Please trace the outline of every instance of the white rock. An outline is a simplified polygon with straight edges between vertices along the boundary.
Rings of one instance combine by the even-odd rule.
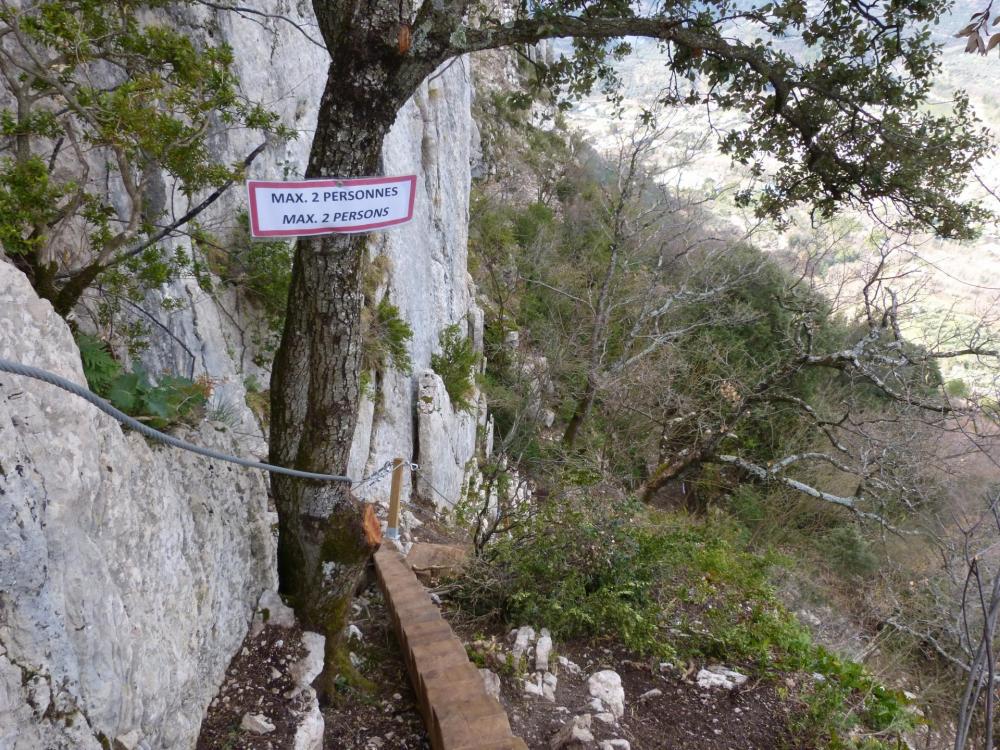
[[[662,690],[654,688],[645,692],[638,697],[638,701],[642,702],[656,697],[662,696],[663,693]]]
[[[297,623],[293,610],[284,603],[277,592],[272,590],[268,590],[262,593],[258,602],[251,629],[251,636],[256,637],[263,629],[265,625],[284,628],[291,628]]]
[[[323,750],[323,738],[325,726],[324,719],[318,704],[314,699],[309,709],[303,716],[295,732],[292,750]]]
[[[543,686],[542,675],[536,673],[524,678],[524,693],[527,695],[531,695],[539,697],[543,697],[544,693]]]
[[[28,703],[32,706],[37,717],[43,717],[51,703],[51,693],[48,680],[43,675],[35,674],[29,679],[25,685]]]
[[[289,667],[289,672],[294,684],[291,695],[297,694],[310,686],[323,670],[324,664],[325,636],[305,630],[302,634],[302,645],[306,652],[304,656]]]
[[[631,750],[630,743],[624,739],[612,739],[610,740],[604,740],[600,742],[599,750]]]
[[[551,739],[549,745],[550,750],[578,750],[592,746],[594,737],[590,730],[591,717],[588,713],[573,718],[562,727]]]
[[[595,714],[594,718],[608,725],[616,725],[617,721],[612,713],[604,711]]]
[[[557,660],[560,667],[572,675],[578,675],[582,673],[581,668],[576,664],[564,656],[559,656]]]
[[[275,730],[275,726],[264,714],[254,714],[247,712],[241,719],[240,727],[246,731],[256,734],[266,734]]]
[[[522,658],[535,638],[535,632],[533,628],[529,626],[523,626],[516,631],[515,642],[513,648],[513,656],[516,663],[520,663]]]
[[[116,737],[115,744],[120,745],[122,750],[136,750],[140,747],[141,739],[140,732],[134,729],[129,732]]]
[[[363,641],[363,635],[360,629],[353,623],[348,625],[347,630],[346,636],[348,641],[355,639],[359,641]]]
[[[612,670],[602,670],[590,676],[588,680],[588,690],[591,696],[601,701],[607,709],[619,720],[624,714],[625,702],[625,694],[620,675]]]
[[[359,669],[362,665],[364,661],[360,656],[352,651],[349,651],[348,655],[350,663],[355,669]]]
[[[189,453],[152,445],[80,399],[38,381],[2,374],[0,383],[0,517],[0,536],[6,663],[0,673],[0,739],[18,736],[18,748],[97,748],[96,731],[123,737],[136,729],[151,747],[193,747],[204,711],[217,691],[231,657],[240,649],[261,592],[275,585],[273,536],[266,520],[267,485],[259,472],[242,471]],[[79,355],[68,326],[33,290],[22,273],[0,259],[0,355],[59,374],[85,386]],[[204,426],[176,431],[185,440],[231,453],[247,454],[230,433]],[[48,718],[35,716],[32,702],[45,703],[45,692],[37,684],[28,695],[29,674],[16,665],[24,665],[60,687],[49,694]],[[53,717],[74,715],[73,726]]]
[[[706,689],[723,689],[730,690],[745,683],[748,677],[737,672],[721,666],[713,666],[701,669],[696,676],[696,681],[699,687]]]
[[[555,702],[555,693],[558,681],[556,676],[551,673],[547,672],[543,674],[542,683],[543,697],[544,697],[551,702]]]
[[[501,683],[499,675],[488,669],[480,668],[479,672],[483,679],[484,685],[486,692],[498,701],[500,700],[501,688]]]
[[[542,629],[535,648],[535,671],[546,672],[549,670],[549,659],[552,647],[552,640],[548,630]]]
[[[470,113],[472,94],[470,61],[465,56],[449,62],[423,86],[401,110],[384,144],[381,167],[386,174],[418,174],[414,218],[404,232],[375,233],[369,240],[370,252],[388,258],[387,293],[414,332],[408,346],[412,362],[412,376],[390,368],[383,379],[378,412],[366,398],[352,442],[347,474],[360,477],[395,456],[411,457],[421,465],[415,477],[404,471],[402,494],[409,498],[413,480],[420,496],[446,508],[461,499],[476,450],[478,414],[455,410],[439,378],[429,371],[431,356],[439,351],[439,333],[454,322],[471,335],[474,346],[481,351],[483,315],[475,301],[474,286],[467,269],[470,166],[475,126]],[[362,496],[383,501],[388,496],[389,476],[362,489]],[[484,403],[473,396],[474,407],[484,409]]]

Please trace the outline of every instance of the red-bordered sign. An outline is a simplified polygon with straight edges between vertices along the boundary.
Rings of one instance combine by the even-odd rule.
[[[256,238],[305,236],[334,233],[360,233],[406,223],[412,219],[416,189],[416,175],[407,176],[345,179],[321,179],[289,182],[279,181],[249,180],[247,186],[249,196],[251,235]]]

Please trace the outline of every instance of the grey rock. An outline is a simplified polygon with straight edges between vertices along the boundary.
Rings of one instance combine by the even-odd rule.
[[[719,689],[730,690],[745,683],[748,679],[747,676],[722,666],[713,666],[701,669],[696,676],[696,681],[699,687],[706,689]]]
[[[30,697],[19,679],[0,714],[0,747],[7,737],[18,737],[14,747],[93,747],[96,732],[113,738],[137,730],[152,749],[190,746],[197,735],[204,710],[215,693],[231,657],[240,647],[260,593],[275,584],[273,539],[266,521],[266,487],[259,473],[235,468],[185,452],[150,444],[81,400],[38,381],[2,374],[0,382],[0,516],[9,520],[0,526],[0,607],[5,614],[0,631],[10,669],[42,675],[52,685],[50,714],[77,715],[70,727],[60,721],[27,719],[45,693],[37,682]],[[47,302],[38,299],[22,273],[0,260],[0,356],[37,366],[85,385],[79,355],[68,328]],[[231,435],[206,427],[178,432],[188,441],[233,452],[239,450]]]
[[[447,325],[459,323],[481,350],[483,316],[475,302],[473,284],[467,270],[470,167],[478,134],[471,118],[472,87],[469,58],[460,58],[428,79],[399,113],[382,149],[384,173],[418,175],[414,221],[396,230],[372,235],[370,253],[388,258],[388,275],[379,294],[387,294],[414,331],[409,347],[414,373],[408,376],[391,369],[384,376],[377,409],[369,400],[362,406],[351,449],[348,474],[363,477],[397,455],[421,464],[416,478],[404,471],[403,497],[409,496],[413,479],[420,496],[446,508],[460,500],[470,461],[475,456],[477,415],[455,410],[436,375],[428,376],[432,355],[439,350],[439,334]],[[383,503],[388,496],[389,476],[361,489],[360,496]]]
[[[284,603],[279,594],[273,590],[267,590],[261,594],[251,627],[251,635],[255,637],[260,634],[265,625],[287,629],[293,627],[296,623],[294,611]]]
[[[628,740],[622,739],[613,739],[609,740],[600,741],[599,750],[631,750],[631,746]]]
[[[314,698],[307,712],[302,716],[294,736],[292,750],[322,750],[325,722],[317,701]]]
[[[551,739],[549,745],[550,750],[582,750],[594,747],[594,736],[590,730],[591,717],[588,713],[574,717],[562,727]]]
[[[138,730],[132,730],[129,732],[118,736],[115,740],[116,750],[137,750],[141,745],[141,738]]]
[[[549,659],[553,643],[548,630],[543,628],[536,644],[535,653],[535,667],[536,671],[547,672],[549,669]]]
[[[483,679],[485,689],[487,693],[497,700],[500,701],[501,685],[500,677],[494,671],[480,667],[479,672]]]
[[[553,673],[546,672],[542,677],[542,685],[543,697],[550,702],[555,702],[555,693],[558,681],[557,677]]]
[[[557,660],[559,667],[572,675],[578,675],[582,673],[581,667],[564,656],[559,656]]]
[[[588,680],[588,690],[591,696],[601,702],[616,719],[620,719],[624,715],[625,697],[620,675],[612,670],[602,670],[590,676]]]
[[[268,717],[262,714],[254,714],[247,712],[242,718],[240,726],[243,730],[256,734],[266,734],[274,731],[276,727],[269,719]]]
[[[535,632],[533,628],[529,626],[523,626],[516,631],[515,641],[513,647],[513,655],[515,662],[519,663],[531,644],[535,639]]]
[[[647,691],[641,694],[637,699],[640,703],[650,699],[661,696],[663,695],[663,691],[659,689],[655,688]]]
[[[324,664],[325,636],[312,632],[306,631],[302,635],[302,645],[306,652],[300,660],[291,665],[289,672],[296,687],[296,691],[301,691],[309,687],[318,675],[322,672]]]

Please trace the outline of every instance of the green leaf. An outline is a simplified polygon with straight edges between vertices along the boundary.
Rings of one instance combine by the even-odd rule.
[[[127,413],[133,413],[137,403],[137,390],[140,380],[139,376],[134,373],[125,373],[114,379],[110,386],[108,398],[115,407]]]

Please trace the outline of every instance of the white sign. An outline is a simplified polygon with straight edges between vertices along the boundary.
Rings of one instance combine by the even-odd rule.
[[[289,237],[336,233],[360,233],[405,223],[412,219],[416,187],[416,175],[409,176],[348,179],[319,179],[294,182],[251,180],[247,182],[250,207],[251,236],[256,238]]]

